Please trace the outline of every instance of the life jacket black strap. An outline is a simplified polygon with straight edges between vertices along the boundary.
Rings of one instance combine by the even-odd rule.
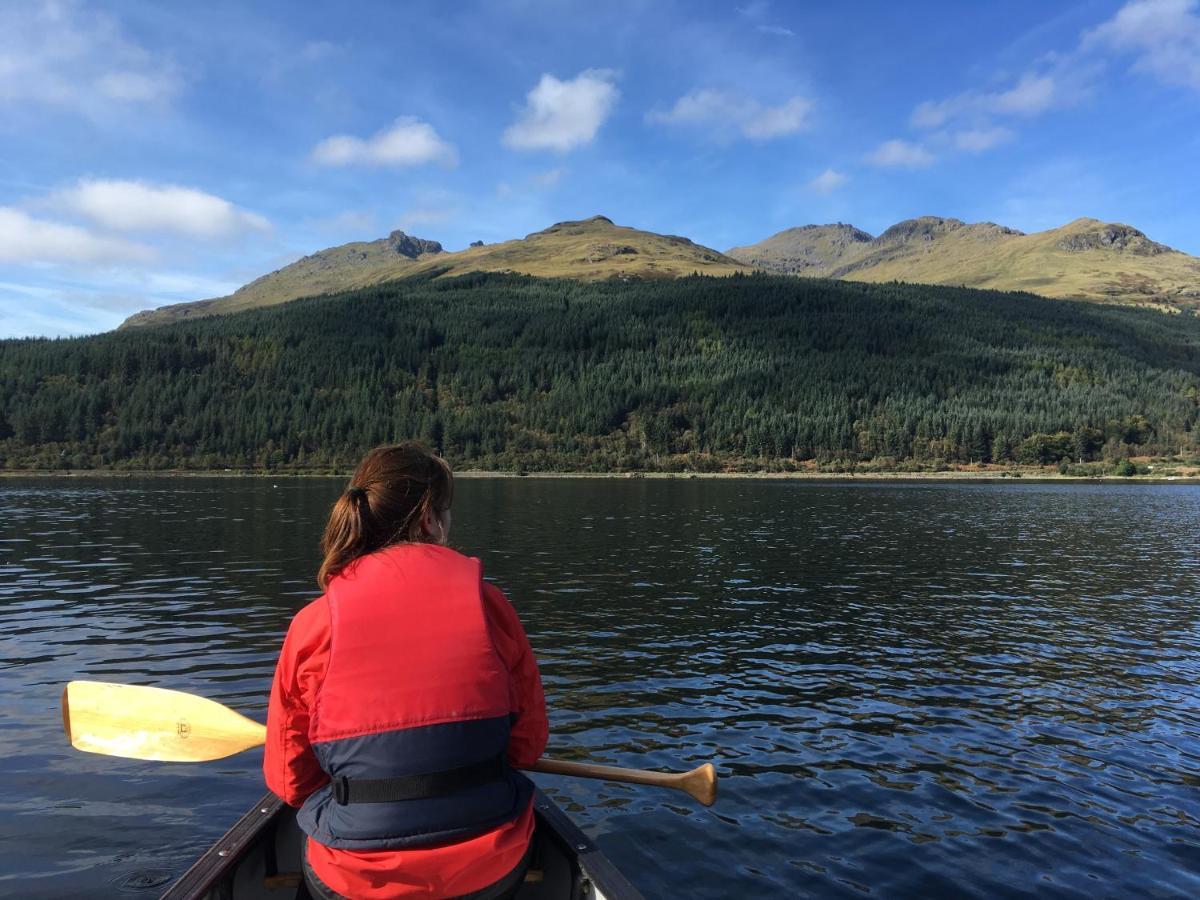
[[[350,779],[340,776],[332,780],[333,795],[338,804],[394,802],[434,797],[503,780],[508,768],[506,759],[501,755],[484,761],[457,768],[434,772],[378,779]]]

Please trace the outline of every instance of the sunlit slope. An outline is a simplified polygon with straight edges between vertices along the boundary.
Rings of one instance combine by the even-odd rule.
[[[120,327],[163,324],[184,319],[223,314],[279,304],[304,296],[320,295],[365,286],[398,277],[423,259],[445,255],[439,243],[409,236],[396,230],[386,238],[369,242],[355,242],[320,251],[248,283],[227,297],[176,304],[135,314]]]
[[[750,270],[748,266],[683,237],[656,234],[614,224],[603,216],[561,223],[521,239],[446,253],[437,242],[417,240],[397,231],[384,240],[349,244],[316,253],[248,284],[228,297],[164,307],[132,316],[122,327],[158,324],[273,305],[302,297],[333,293],[415,276],[438,278],[476,272],[503,272],[594,281],[610,279],[669,279],[697,273],[722,276]]]
[[[899,223],[875,238],[847,225],[817,226],[787,230],[758,244],[731,250],[730,255],[768,271],[876,282],[897,280],[915,283],[946,284],[997,290],[1024,290],[1048,296],[1200,309],[1200,260],[1154,241],[1130,226],[1080,218],[1060,228],[1027,234],[990,223],[967,224],[958,220],[924,217]]]
[[[412,272],[437,271],[444,275],[459,275],[474,271],[509,272],[546,277],[562,277],[592,281],[614,278],[641,279],[673,278],[695,274],[723,276],[739,271],[748,272],[749,267],[725,255],[681,237],[654,233],[616,225],[604,217],[598,216],[585,220],[559,223],[523,239],[479,247],[422,261]]]

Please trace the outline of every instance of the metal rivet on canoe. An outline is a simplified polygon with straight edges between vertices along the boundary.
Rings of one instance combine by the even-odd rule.
[[[261,808],[259,813],[266,814],[269,812],[269,808]]]
[[[588,849],[588,845],[584,843],[581,843],[576,846],[577,851],[584,851]]]
[[[228,855],[229,851],[227,850],[222,850],[218,851],[218,856],[223,857],[229,856]]]

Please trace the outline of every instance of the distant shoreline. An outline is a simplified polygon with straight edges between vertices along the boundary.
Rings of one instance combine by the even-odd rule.
[[[991,470],[953,470],[930,472],[702,472],[522,472],[475,470],[455,471],[455,477],[471,480],[498,479],[570,480],[579,479],[662,480],[749,480],[839,482],[971,482],[1000,483],[1025,482],[1084,483],[1200,484],[1200,472],[1170,476],[1144,475],[1122,476],[1114,474],[1087,476],[1064,475],[1051,468],[1016,468]],[[83,478],[116,479],[144,478],[155,479],[193,478],[268,479],[346,479],[350,474],[239,470],[114,470],[110,469],[34,470],[2,469],[0,479],[34,478],[53,479]]]

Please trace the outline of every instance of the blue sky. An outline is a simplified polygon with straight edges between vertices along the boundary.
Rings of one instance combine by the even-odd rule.
[[[862,2],[851,5],[753,0],[724,3],[615,0],[594,4],[524,0],[454,3],[36,2],[0,2],[0,336],[71,335],[105,331],[140,309],[226,294],[241,284],[318,249],[402,229],[454,248],[526,235],[561,220],[603,213],[622,225],[687,236],[721,251],[800,224],[845,221],[875,233],[904,218],[931,213],[1037,231],[1083,216],[1126,222],[1179,249],[1200,255],[1200,0],[1084,0],[1058,3]]]

